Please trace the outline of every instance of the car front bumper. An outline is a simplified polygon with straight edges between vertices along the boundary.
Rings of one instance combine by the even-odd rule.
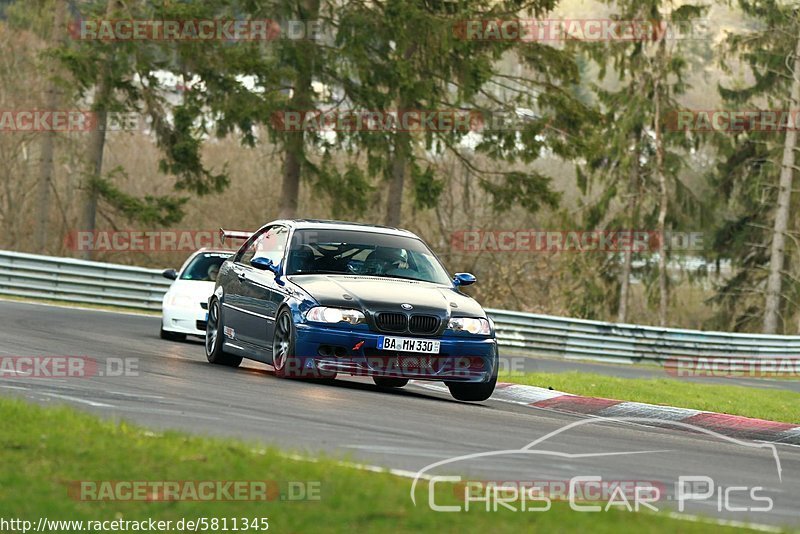
[[[329,328],[304,323],[297,325],[295,357],[306,373],[318,371],[322,374],[334,372],[354,375],[396,377],[424,380],[434,380],[460,382],[488,382],[497,371],[498,356],[496,339],[483,337],[472,339],[462,336],[444,336],[434,338],[402,334],[398,337],[417,337],[421,339],[434,339],[440,342],[440,354],[413,353],[378,350],[378,340],[383,334],[364,330]]]
[[[166,331],[190,335],[205,336],[206,331],[207,311],[199,306],[188,308],[164,306],[162,312],[162,328]]]

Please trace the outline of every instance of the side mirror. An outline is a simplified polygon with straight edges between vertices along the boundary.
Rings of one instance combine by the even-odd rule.
[[[473,274],[469,273],[455,273],[453,280],[453,284],[456,286],[465,286],[473,284],[478,280]]]
[[[165,278],[172,280],[176,280],[178,278],[178,274],[176,270],[174,269],[167,269],[162,272],[162,276]]]
[[[279,276],[280,270],[280,265],[274,264],[271,259],[260,257],[255,257],[250,262],[251,266],[259,270],[267,271],[271,271],[276,277]]]

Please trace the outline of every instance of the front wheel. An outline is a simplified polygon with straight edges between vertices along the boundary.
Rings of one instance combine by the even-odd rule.
[[[484,401],[490,398],[495,388],[497,380],[497,376],[495,372],[490,381],[481,383],[470,383],[446,382],[452,396],[456,399],[462,401]]]
[[[298,360],[295,356],[295,340],[296,336],[294,324],[290,311],[287,309],[283,309],[279,313],[276,319],[272,348],[273,364],[276,376],[282,378],[296,378],[300,376],[300,372]]]
[[[232,367],[238,367],[241,363],[243,358],[224,352],[222,348],[223,342],[222,336],[223,326],[221,316],[221,308],[218,300],[214,299],[210,304],[209,309],[209,314],[206,327],[205,348],[207,359],[210,363]]]
[[[315,367],[304,368],[302,360],[296,356],[295,350],[296,344],[296,330],[291,311],[287,308],[283,308],[276,318],[272,344],[273,364],[276,376],[280,378],[291,378],[318,379],[324,382],[331,382],[337,377],[337,372],[324,371]]]

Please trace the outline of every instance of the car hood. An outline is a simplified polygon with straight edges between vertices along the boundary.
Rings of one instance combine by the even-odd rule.
[[[413,308],[413,312],[436,312],[436,315],[486,317],[485,313],[477,302],[453,288],[427,282],[369,277],[338,275],[303,275],[291,277],[291,281],[309,294],[322,305],[355,308],[370,312],[383,311],[402,311],[401,304],[410,304]]]

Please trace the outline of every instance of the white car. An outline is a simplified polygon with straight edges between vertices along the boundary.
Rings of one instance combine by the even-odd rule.
[[[223,262],[233,253],[229,250],[221,250],[201,249],[189,257],[178,272],[173,269],[166,270],[162,273],[165,278],[175,280],[164,296],[162,303],[162,321],[160,337],[169,340],[184,340],[187,335],[205,336],[206,328],[208,300],[214,290],[217,274]]]

